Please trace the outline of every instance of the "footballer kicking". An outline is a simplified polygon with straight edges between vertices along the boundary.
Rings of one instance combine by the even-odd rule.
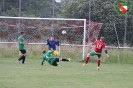
[[[60,61],[65,61],[69,62],[70,61],[70,57],[69,59],[61,58],[61,59],[53,57],[54,56],[50,56],[54,53],[54,50],[49,50],[47,53],[46,50],[45,50],[41,53],[43,53],[41,65],[43,65],[45,60],[51,65],[56,66],[60,66],[60,65],[56,63]]]
[[[100,59],[102,51],[103,48],[106,54],[108,58],[109,57],[108,53],[106,47],[105,49],[104,37],[101,37],[100,40],[96,40],[94,43],[95,47],[94,46],[94,50],[87,54],[86,60],[84,64],[81,66],[86,66],[87,65],[90,58],[90,56],[98,55],[97,56],[98,58],[97,63],[98,65],[97,70],[99,70],[100,66],[100,61],[101,63]]]

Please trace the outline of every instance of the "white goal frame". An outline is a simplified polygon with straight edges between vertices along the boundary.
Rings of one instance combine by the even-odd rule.
[[[85,57],[85,47],[86,47],[86,42],[85,39],[86,39],[86,19],[67,19],[67,18],[35,18],[35,17],[7,17],[7,16],[0,16],[0,18],[4,18],[5,19],[7,18],[7,19],[10,18],[10,19],[20,19],[21,20],[21,19],[40,19],[40,20],[68,20],[68,21],[73,21],[74,20],[74,21],[83,21],[84,22],[84,25],[82,26],[84,30],[83,32],[83,44],[82,45],[76,45],[76,44],[74,46],[80,46],[83,47],[82,60],[84,60]],[[2,43],[2,44],[7,44],[7,43],[17,43],[17,42],[2,42],[1,40],[0,43]],[[29,43],[29,44],[42,44],[42,43]],[[61,45],[73,45],[73,44],[61,44]],[[18,33],[19,33],[19,30],[18,30]],[[59,49],[61,49],[59,48]],[[59,50],[59,51],[61,51]]]

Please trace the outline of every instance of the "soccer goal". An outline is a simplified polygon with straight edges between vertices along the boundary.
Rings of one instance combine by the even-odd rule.
[[[59,50],[62,57],[70,58],[75,59],[84,59],[86,52],[86,43],[89,42],[85,40],[87,39],[87,40],[95,38],[98,34],[97,32],[95,36],[95,32],[94,33],[95,37],[94,35],[93,37],[92,29],[97,29],[97,25],[95,24],[94,23],[91,27],[89,23],[87,23],[86,19],[74,19],[56,18],[40,18],[22,17],[10,17],[0,16],[0,42],[1,56],[6,52],[6,53],[9,52],[9,54],[13,56],[17,56],[18,55],[17,44],[17,40],[19,35],[21,31],[24,31],[26,34],[24,38],[25,38],[25,41],[29,43],[26,47],[26,48],[28,55],[29,56],[33,57],[37,57],[37,58],[41,56],[41,52],[44,48],[45,49],[47,50],[47,46],[43,45],[45,44],[47,39],[49,39],[50,36],[54,36],[56,41],[57,40],[60,41],[61,46],[56,48]],[[66,33],[65,34],[63,33],[62,35],[62,31],[64,31],[64,29]],[[90,38],[90,34],[92,38]],[[90,26],[91,28],[88,27]],[[102,26],[98,27],[99,28]],[[87,31],[90,30],[92,31]]]

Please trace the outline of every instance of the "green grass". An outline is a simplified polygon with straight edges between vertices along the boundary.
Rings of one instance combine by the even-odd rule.
[[[114,63],[129,64],[133,64],[133,50],[131,49],[119,49],[109,48],[108,50],[108,54],[111,56],[108,58],[106,57],[104,51],[103,51],[101,59],[102,62],[109,63]],[[68,58],[72,58],[73,60],[78,61],[82,59],[82,53],[83,55],[82,48],[83,47],[75,46],[61,46],[61,53],[60,53],[62,57]],[[7,58],[12,57],[10,58],[14,58],[18,57],[19,53],[18,48],[17,49],[18,45],[16,44],[0,44],[0,57]],[[33,59],[31,58],[35,59],[36,57],[36,59],[41,58],[42,54],[42,52],[44,49],[47,50],[47,46],[41,45],[27,45],[26,47],[27,55],[28,53],[27,57]],[[85,54],[89,53],[87,52],[88,47],[86,47],[86,52]],[[58,51],[58,46],[57,49]],[[86,58],[86,55],[85,56]]]
[[[116,63],[129,64],[133,64],[133,57],[132,59],[133,55],[133,50],[129,49],[108,49],[108,50],[110,56],[108,60],[105,55],[104,53],[102,57],[100,58],[107,63]]]
[[[0,88],[132,88],[133,86],[133,65],[127,64],[111,64],[101,63],[101,67],[99,71],[96,70],[97,64],[96,62],[90,62],[88,66],[84,67],[80,66],[84,63],[78,61],[64,62],[66,63],[60,62],[58,63],[62,66],[58,67],[56,67],[50,66],[46,61],[43,66],[40,65],[41,59],[31,59],[27,58],[26,60],[26,64],[18,64],[16,58],[0,58]]]

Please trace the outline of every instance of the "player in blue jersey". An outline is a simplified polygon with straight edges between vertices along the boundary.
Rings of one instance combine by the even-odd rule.
[[[46,45],[48,45],[48,48],[50,52],[52,50],[53,51],[52,55],[55,56],[57,56],[61,62],[62,60],[62,58],[59,53],[56,49],[56,45],[59,46],[60,46],[59,41],[56,41],[54,38],[54,36],[51,36],[49,40],[48,38]],[[70,62],[70,57],[69,60]]]
[[[56,49],[56,45],[59,46],[60,46],[59,41],[56,41],[54,38],[54,36],[51,36],[49,40],[48,38],[46,45],[48,45],[48,49],[50,50],[54,50],[53,55],[58,56],[60,59],[61,57],[59,53]]]

